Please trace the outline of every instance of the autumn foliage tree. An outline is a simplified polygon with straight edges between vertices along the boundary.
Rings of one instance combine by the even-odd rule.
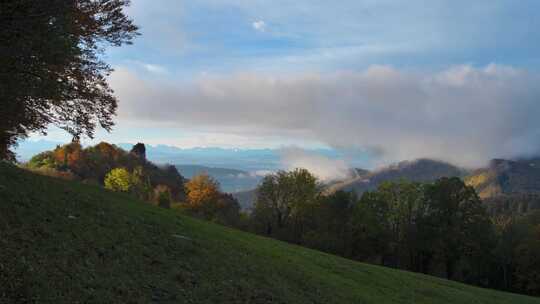
[[[138,156],[123,150],[115,145],[103,142],[94,146],[83,148],[79,143],[76,142],[61,146],[57,146],[53,151],[46,151],[35,156],[27,163],[26,167],[40,173],[56,176],[69,176],[75,179],[88,183],[104,185],[111,182],[111,173],[119,173],[113,169],[122,168],[129,174],[129,190],[119,190],[129,193],[142,200],[157,202],[158,195],[157,190],[166,188],[171,200],[177,202],[185,200],[184,184],[185,180],[175,167],[170,165],[158,166]],[[121,186],[114,189],[122,189]]]
[[[121,192],[128,192],[133,188],[132,178],[131,174],[124,168],[116,168],[110,171],[105,178],[104,183],[105,188],[111,190]]]
[[[240,207],[237,201],[232,195],[223,193],[220,190],[219,183],[213,178],[205,174],[201,174],[192,178],[186,185],[188,211],[196,216],[230,226],[237,226],[240,215]]]
[[[219,194],[219,186],[218,182],[207,174],[201,174],[194,177],[188,182],[186,183],[187,201],[190,206],[198,208],[210,203],[218,198]]]
[[[17,139],[25,137],[31,132],[43,132],[51,123],[71,133],[76,139],[85,134],[91,138],[97,125],[109,131],[113,124],[113,119],[117,106],[117,100],[106,81],[106,77],[113,70],[100,58],[106,46],[119,46],[130,43],[137,34],[137,28],[124,12],[124,8],[130,4],[130,0],[50,0],[46,1],[24,0],[0,0],[0,72],[0,101],[2,105],[0,112],[0,159],[14,159],[10,147],[16,144]]]

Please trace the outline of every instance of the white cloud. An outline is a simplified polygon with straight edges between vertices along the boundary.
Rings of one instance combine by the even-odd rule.
[[[373,66],[361,72],[342,72],[330,74],[306,73],[291,75],[272,75],[257,73],[243,73],[226,76],[203,76],[192,83],[154,82],[144,79],[125,69],[119,69],[111,76],[111,83],[120,99],[120,117],[150,125],[168,124],[187,130],[202,128],[228,134],[236,134],[245,138],[262,138],[272,136],[324,143],[333,147],[366,148],[379,153],[382,163],[424,157],[440,159],[467,166],[477,166],[494,157],[509,157],[540,152],[540,91],[538,75],[514,68],[495,65],[479,68],[463,65],[436,72],[409,72],[385,66]]]
[[[144,65],[143,63],[143,67],[149,72],[157,74],[165,74],[167,73],[167,69],[165,67],[158,65],[145,63]]]
[[[265,32],[267,26],[265,22],[261,20],[259,20],[254,22],[253,21],[252,25],[255,30],[261,32]]]
[[[281,162],[285,169],[290,170],[298,168],[303,168],[308,170],[324,182],[329,182],[339,180],[343,180],[351,176],[351,171],[349,165],[344,160],[338,159],[334,159],[317,154],[308,152],[308,151],[298,148],[285,148],[281,150]]]
[[[274,171],[270,170],[256,170],[256,171],[249,172],[250,176],[259,177],[264,177],[266,176],[274,173]]]
[[[148,73],[158,75],[165,75],[169,73],[169,72],[165,66],[150,63],[137,60],[124,60],[123,64],[130,67],[131,69],[136,70],[140,72]],[[118,67],[122,69],[122,66],[118,66]]]

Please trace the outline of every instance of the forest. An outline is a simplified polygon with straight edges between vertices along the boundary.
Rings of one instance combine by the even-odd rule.
[[[519,215],[507,212],[488,213],[484,202],[480,200],[474,189],[457,177],[439,179],[433,183],[391,182],[384,183],[375,191],[365,192],[359,197],[353,192],[337,192],[330,195],[322,195],[316,179],[305,170],[300,169],[292,172],[280,172],[266,178],[258,189],[256,206],[250,218],[252,229],[261,234],[357,260],[406,270],[434,275],[481,286],[536,295],[539,291],[536,278],[539,273],[540,215],[538,211]]]

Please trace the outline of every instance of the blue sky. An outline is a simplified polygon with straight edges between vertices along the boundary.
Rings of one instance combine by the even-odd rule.
[[[109,81],[120,99],[119,115],[114,133],[99,132],[95,141],[128,142],[140,141],[184,147],[203,146],[254,148],[296,146],[309,148],[326,147],[367,150],[387,161],[424,157],[432,157],[474,165],[487,158],[536,153],[540,130],[531,120],[540,110],[533,106],[539,91],[535,87],[540,60],[540,1],[529,0],[513,1],[410,0],[406,1],[371,0],[365,1],[273,0],[206,0],[188,1],[166,0],[133,0],[128,13],[141,28],[142,36],[131,46],[107,50],[106,60],[116,68]],[[470,147],[465,160],[450,156],[457,154],[454,145]],[[52,129],[49,138],[59,140],[68,138],[62,132]],[[494,121],[476,120],[477,114],[486,110]],[[466,105],[468,111],[455,110],[460,103]]]
[[[195,74],[209,72],[225,73],[244,69],[285,71],[294,70],[323,70],[363,68],[373,64],[381,64],[410,68],[438,68],[456,64],[484,65],[492,63],[531,67],[539,65],[540,37],[538,12],[540,8],[539,1],[432,1],[318,1],[202,0],[194,1],[134,0],[129,12],[141,27],[142,36],[133,47],[112,50],[110,60],[117,65],[129,64],[131,60],[161,65],[174,74],[189,77]]]

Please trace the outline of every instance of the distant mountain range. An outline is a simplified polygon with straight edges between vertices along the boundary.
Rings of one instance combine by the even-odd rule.
[[[354,191],[359,194],[366,191],[375,190],[382,182],[389,181],[397,181],[402,179],[410,181],[421,182],[426,182],[433,181],[442,177],[463,177],[467,175],[468,171],[445,162],[428,159],[420,159],[412,161],[404,161],[372,172],[361,169],[356,169],[357,175],[353,178],[339,182],[329,186],[328,192],[334,192],[339,190],[348,191]]]
[[[231,193],[242,191],[250,190],[256,187],[262,178],[265,172],[249,172],[241,170],[225,168],[201,166],[199,165],[174,165],[182,175],[187,178],[191,178],[199,174],[206,174],[212,177],[218,181],[222,190],[223,191]]]
[[[471,175],[465,178],[467,184],[474,186],[481,198],[488,198],[500,195],[525,194],[540,194],[540,158],[532,158],[530,159],[507,160],[501,159],[495,159],[491,161],[488,167],[474,171]]]
[[[212,167],[197,165],[193,165],[189,164],[187,165],[174,165],[180,171],[181,171],[183,176],[190,178],[196,175],[204,173],[214,177],[228,177],[232,176],[245,175],[249,174],[248,172],[241,170],[225,168]]]
[[[275,149],[228,149],[212,147],[178,148],[178,147],[163,145],[150,145],[146,144],[146,154],[148,159],[155,163],[168,164],[193,164],[211,167],[232,168],[247,171],[252,171],[265,169],[270,170],[278,167],[280,163],[280,157],[279,150]],[[15,151],[19,160],[24,162],[40,152],[52,150],[57,146],[67,144],[64,142],[60,142],[44,140],[27,140],[19,143]],[[115,145],[129,152],[134,143],[120,143]],[[330,154],[335,152],[328,149],[320,149],[316,153]]]
[[[486,168],[476,170],[470,175],[465,178],[465,182],[475,188],[480,197],[486,204],[490,212],[496,214],[505,213],[522,214],[534,210],[540,209],[540,158],[531,158],[527,159],[508,160],[500,159],[493,159]]]
[[[164,145],[152,145],[146,144],[146,155],[148,159],[155,163],[162,164],[191,164],[219,168],[232,168],[248,172],[263,170],[275,170],[281,168],[282,152],[280,149],[242,149],[211,147],[182,148]],[[66,143],[44,140],[27,140],[21,142],[15,151],[20,161],[27,161],[33,156],[44,151],[53,150],[56,146],[65,144]],[[341,153],[335,150],[322,148],[320,149],[311,149],[307,152],[335,159],[341,157]],[[129,152],[134,143],[120,143],[115,145]]]
[[[211,147],[180,148],[171,146],[161,145],[151,146],[153,145],[146,145],[147,149],[147,157],[157,163],[184,164],[193,164],[217,168],[232,168],[248,172],[259,170],[270,170],[278,168],[280,164],[280,155],[278,150],[272,149],[230,149]],[[120,147],[130,147],[132,144],[119,144]]]

